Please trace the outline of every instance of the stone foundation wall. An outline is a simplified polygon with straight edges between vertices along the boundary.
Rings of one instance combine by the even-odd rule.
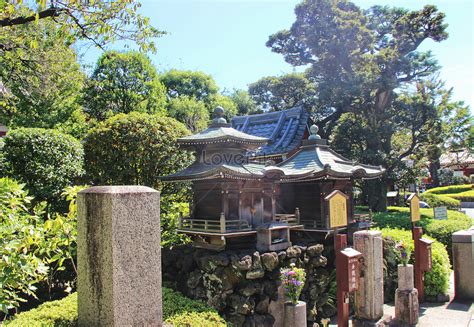
[[[275,320],[272,315],[279,301],[280,274],[280,269],[294,263],[298,266],[306,268],[307,280],[300,300],[307,302],[307,315],[309,321],[316,321],[335,314],[334,302],[329,293],[330,286],[335,284],[335,274],[331,274],[327,264],[328,260],[323,254],[324,247],[320,244],[309,246],[292,246],[285,251],[264,253],[253,250],[248,250],[213,252],[187,246],[163,251],[163,281],[174,287],[190,298],[203,300],[218,310],[226,319],[236,326],[272,326]]]

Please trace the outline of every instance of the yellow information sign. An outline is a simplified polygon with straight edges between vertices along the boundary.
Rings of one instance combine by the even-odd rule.
[[[342,227],[347,226],[348,221],[347,212],[347,201],[349,197],[345,194],[339,190],[335,190],[325,198],[329,205],[329,222],[330,228]]]
[[[414,222],[419,221],[420,219],[420,200],[419,196],[415,193],[412,193],[408,199],[408,200],[410,204],[410,209],[411,221]]]

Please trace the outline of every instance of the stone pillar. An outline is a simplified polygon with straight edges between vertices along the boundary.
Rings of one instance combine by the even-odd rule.
[[[452,234],[453,262],[455,288],[455,298],[461,300],[467,300],[474,301],[474,229],[471,229],[467,231],[459,231]]]
[[[159,193],[155,190],[142,186],[100,186],[86,189],[78,193],[78,326],[162,326],[161,267]]]
[[[377,321],[381,319],[383,315],[384,294],[383,293],[383,246],[382,235],[380,231],[357,231],[353,236],[354,248],[363,254],[360,273],[359,288],[355,293],[354,305],[355,315],[355,319],[354,323],[358,326],[365,326],[376,325]]]
[[[395,296],[395,318],[397,322],[397,325],[403,326],[407,325],[412,326],[418,324],[419,312],[418,290],[414,286],[414,276],[413,265],[408,265],[404,266],[402,265],[398,265],[398,287]]]
[[[297,305],[286,303],[284,309],[284,327],[307,326],[306,303],[302,301],[298,301]]]

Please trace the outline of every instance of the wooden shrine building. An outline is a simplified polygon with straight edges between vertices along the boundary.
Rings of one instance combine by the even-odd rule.
[[[196,161],[188,167],[171,175],[160,177],[164,181],[191,181],[193,194],[189,217],[181,217],[179,232],[185,233],[191,236],[197,246],[220,250],[232,242],[255,240],[257,230],[263,226],[287,226],[291,230],[301,230],[311,232],[325,232],[329,231],[328,210],[324,198],[334,190],[340,190],[349,197],[348,211],[349,223],[353,222],[352,188],[354,179],[368,179],[379,178],[384,172],[383,168],[359,164],[344,158],[333,151],[317,134],[318,129],[316,125],[311,126],[309,140],[303,140],[293,154],[277,164],[266,164],[254,160],[253,154],[268,144],[270,138],[249,134],[235,129],[223,118],[224,110],[219,107],[215,110],[216,115],[208,129],[193,135],[178,139],[180,146],[195,151]]]

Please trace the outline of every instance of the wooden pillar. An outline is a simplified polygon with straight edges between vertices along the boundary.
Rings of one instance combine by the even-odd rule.
[[[348,327],[349,315],[349,305],[348,300],[346,304],[346,299],[348,295],[347,292],[343,291],[341,286],[337,286],[337,317],[338,327]],[[347,235],[341,234],[336,235],[337,231],[335,234],[335,242],[336,264],[336,279],[338,285],[342,285],[345,271],[342,268],[339,263],[342,258],[341,250],[347,247]]]

